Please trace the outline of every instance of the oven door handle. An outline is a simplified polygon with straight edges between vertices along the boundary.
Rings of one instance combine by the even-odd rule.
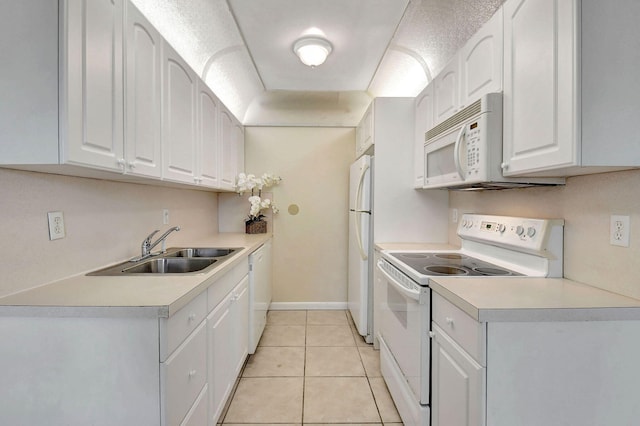
[[[420,292],[416,290],[412,290],[405,287],[399,283],[381,267],[382,262],[380,259],[377,263],[377,267],[380,272],[384,275],[388,283],[392,285],[392,286],[406,297],[413,300],[420,302]]]

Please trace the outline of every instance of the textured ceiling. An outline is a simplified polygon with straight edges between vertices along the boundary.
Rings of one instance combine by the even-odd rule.
[[[132,0],[135,4],[240,120],[249,125],[304,125],[349,126],[356,125],[372,98],[379,96],[415,96],[440,71],[455,52],[497,9],[504,0],[197,0]],[[291,50],[292,43],[310,27],[319,27],[334,45],[334,51],[325,64],[313,69],[301,65]]]

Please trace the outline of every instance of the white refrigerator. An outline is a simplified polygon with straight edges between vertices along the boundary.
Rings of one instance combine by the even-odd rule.
[[[373,251],[372,230],[373,221],[372,214],[372,193],[373,157],[365,154],[350,166],[349,213],[349,240],[348,263],[348,307],[360,335],[364,336],[368,342],[372,342],[372,278],[370,265]]]
[[[376,297],[373,293],[385,290],[375,286],[374,273],[374,244],[395,243],[446,243],[448,239],[448,191],[438,190],[417,190],[413,188],[415,177],[413,167],[416,150],[415,119],[415,98],[375,98],[373,104],[372,137],[374,141],[374,157],[362,156],[350,168],[350,182],[349,227],[348,306],[359,332],[367,342],[376,344],[374,337],[377,331],[376,317],[380,315],[380,309],[374,309]]]

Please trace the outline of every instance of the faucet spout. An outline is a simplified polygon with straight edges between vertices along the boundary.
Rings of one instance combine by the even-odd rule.
[[[163,234],[154,242],[152,242],[152,239],[155,234],[159,232],[159,230],[155,230],[146,237],[143,241],[141,245],[141,253],[140,257],[131,260],[137,261],[144,259],[148,257],[152,254],[151,250],[166,239],[170,233],[176,231],[180,231],[180,226],[175,226],[167,230],[164,234]]]

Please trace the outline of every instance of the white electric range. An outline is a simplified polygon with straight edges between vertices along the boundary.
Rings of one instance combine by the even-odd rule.
[[[462,241],[460,250],[427,251],[383,250],[377,268],[384,282],[381,298],[375,305],[381,310],[378,339],[380,344],[381,371],[405,425],[430,425],[430,363],[431,296],[429,286],[430,279],[437,276],[470,277],[474,279],[521,276],[542,277],[561,277],[563,273],[563,239],[564,221],[474,214],[464,214],[459,222],[457,233]]]

